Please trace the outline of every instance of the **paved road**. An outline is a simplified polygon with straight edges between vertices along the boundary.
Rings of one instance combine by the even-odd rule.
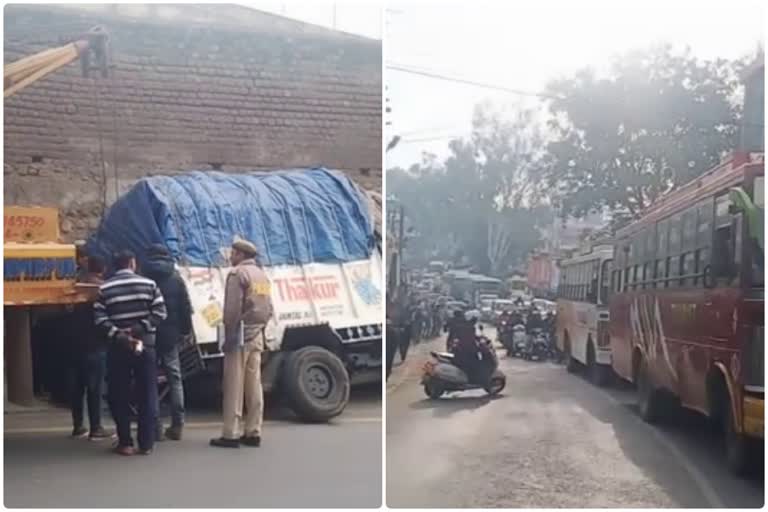
[[[501,365],[508,378],[508,386],[501,396],[491,400],[480,391],[453,394],[434,402],[427,399],[419,386],[417,370],[421,362],[416,358],[410,361],[411,371],[395,385],[388,384],[387,403],[387,504],[391,507],[614,507],[762,507],[763,500],[762,474],[748,481],[729,476],[716,449],[705,434],[702,420],[688,420],[687,425],[657,429],[643,423],[634,410],[632,393],[627,390],[599,390],[580,377],[569,374],[559,365],[502,358]]]
[[[33,424],[25,428],[21,419],[6,417],[4,473],[5,506],[42,508],[137,507],[164,508],[168,507],[209,508],[248,507],[332,508],[343,507],[370,508],[381,506],[381,414],[380,387],[358,390],[344,415],[328,425],[306,425],[284,419],[281,411],[271,411],[265,426],[263,447],[256,449],[225,450],[208,447],[208,440],[220,433],[216,415],[199,411],[190,417],[183,442],[160,442],[151,457],[120,457],[110,453],[106,444],[67,439],[67,423]]]

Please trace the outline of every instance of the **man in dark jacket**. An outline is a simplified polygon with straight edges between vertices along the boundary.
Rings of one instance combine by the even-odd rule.
[[[165,300],[167,318],[157,327],[156,345],[159,366],[165,373],[168,382],[171,411],[171,426],[163,432],[162,420],[158,417],[157,436],[160,441],[164,437],[173,440],[181,440],[184,421],[184,397],[179,348],[181,340],[192,333],[192,309],[188,291],[184,282],[175,267],[174,262],[165,246],[161,245],[154,245],[148,249],[148,260],[143,266],[143,275],[155,281]]]
[[[72,316],[74,328],[70,329],[71,341],[70,347],[72,382],[71,408],[73,421],[73,430],[72,437],[88,437],[92,440],[110,439],[114,433],[103,428],[101,422],[103,383],[106,370],[106,336],[95,326],[93,309],[90,304],[78,304],[74,309]],[[85,284],[102,285],[105,266],[103,259],[94,256],[88,258],[86,272],[82,273],[78,281]],[[84,428],[84,394],[87,402],[89,425],[90,429]]]

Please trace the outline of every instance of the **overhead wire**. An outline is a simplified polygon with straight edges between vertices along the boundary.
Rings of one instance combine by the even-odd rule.
[[[415,67],[402,65],[394,63],[387,63],[386,68],[395,71],[417,75],[435,79],[479,87],[484,88],[491,89],[518,95],[551,99],[562,99],[561,97],[551,94],[526,91],[496,84],[492,84],[478,81],[455,77],[429,70],[423,70]]]

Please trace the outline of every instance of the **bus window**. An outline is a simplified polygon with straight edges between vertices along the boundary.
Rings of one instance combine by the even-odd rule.
[[[599,303],[604,305],[608,303],[612,285],[612,264],[611,260],[606,260],[602,263],[602,267],[600,273],[600,290]]]
[[[695,270],[696,276],[694,279],[694,284],[696,285],[703,284],[703,280],[702,275],[706,267],[710,265],[710,261],[709,248],[702,248],[697,250],[695,254]]]
[[[587,267],[589,280],[588,282],[587,301],[594,304],[598,303],[599,283],[599,261],[594,261]]]
[[[730,203],[729,196],[725,194],[715,198],[715,231],[713,243],[712,273],[721,285],[729,285],[738,272],[738,268],[741,258],[740,236],[741,224],[741,215],[731,216],[728,210]]]
[[[653,272],[653,262],[647,262],[644,264],[643,275],[643,280],[644,284],[643,288],[652,288]]]
[[[681,277],[680,282],[680,286],[683,287],[691,286],[695,284],[693,276],[695,272],[695,256],[694,252],[688,252],[681,255],[680,271]]]
[[[657,241],[656,245],[657,249],[657,257],[662,258],[666,256],[668,251],[668,245],[669,223],[668,219],[660,221],[657,225]]]
[[[682,256],[674,256],[670,258],[670,274],[668,282],[668,287],[677,287],[680,285],[680,281],[682,261]]]
[[[713,198],[708,198],[698,203],[697,209],[698,211],[697,220],[697,238],[696,243],[697,247],[710,247],[712,239],[713,203]]]
[[[644,254],[644,260],[652,260],[656,251],[656,230],[655,226],[651,226],[651,227],[647,232],[645,242],[646,242]]]
[[[713,253],[714,257],[712,261],[712,266],[713,274],[718,277],[727,277],[731,275],[733,270],[733,256],[731,248],[731,230],[730,226],[725,226],[717,229],[715,232],[713,248]]]
[[[666,278],[665,267],[665,262],[662,258],[655,261],[654,282],[654,287],[662,288],[664,286],[663,279]]]
[[[673,216],[670,221],[669,230],[669,243],[668,250],[670,255],[676,255],[680,253],[681,249],[682,216],[680,214]]]
[[[694,249],[696,244],[696,228],[697,230],[696,221],[697,211],[696,207],[692,207],[684,212],[682,218],[682,251],[689,251]]]

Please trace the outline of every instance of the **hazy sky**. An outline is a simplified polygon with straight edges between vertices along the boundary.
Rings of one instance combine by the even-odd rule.
[[[663,41],[690,46],[694,54],[703,57],[737,57],[754,51],[764,36],[765,11],[760,1],[746,0],[688,2],[679,0],[605,1],[592,0],[564,1],[516,1],[498,2],[483,1],[421,2],[389,0],[385,17],[385,54],[387,62],[527,91],[541,91],[549,80],[585,66],[604,67],[612,55]],[[387,132],[403,134],[403,141],[468,134],[474,105],[487,98],[503,107],[521,101],[520,96],[386,70],[385,81],[389,88],[392,127]],[[407,166],[420,160],[423,151],[446,155],[448,138],[433,141],[405,142],[387,154],[387,166]]]
[[[382,19],[381,2],[374,0],[350,2],[334,2],[322,0],[284,1],[257,1],[240,2],[241,5],[246,5],[252,8],[270,12],[306,22],[355,34],[377,39],[382,39]]]

